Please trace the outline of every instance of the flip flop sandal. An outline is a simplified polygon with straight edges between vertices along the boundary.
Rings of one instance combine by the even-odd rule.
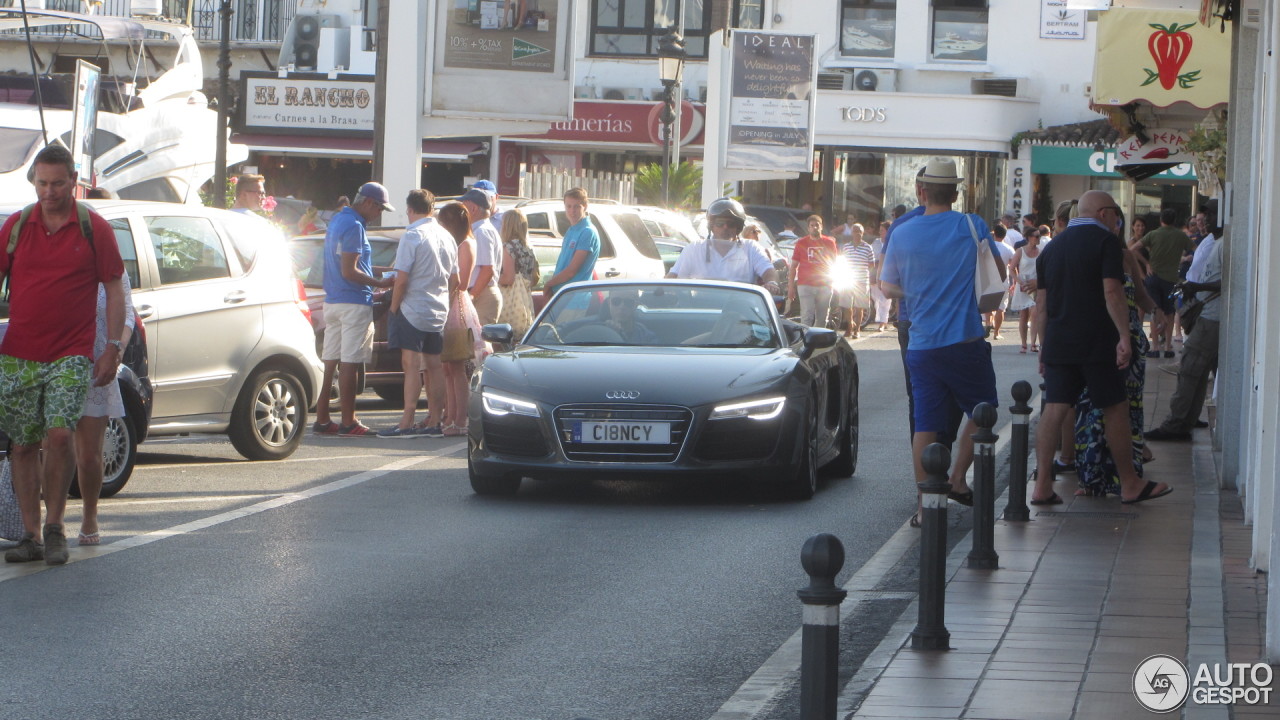
[[[1056,505],[1063,504],[1063,499],[1055,492],[1048,498],[1040,500],[1031,499],[1028,501],[1030,505],[1042,506],[1049,505]]]
[[[90,533],[88,534],[80,532],[78,536],[78,546],[96,546],[101,544],[101,537],[99,532]]]
[[[1164,491],[1156,493],[1155,489],[1159,485],[1154,481],[1148,481],[1137,497],[1131,500],[1121,500],[1122,504],[1135,504],[1167,495],[1173,492],[1173,487],[1166,487]]]

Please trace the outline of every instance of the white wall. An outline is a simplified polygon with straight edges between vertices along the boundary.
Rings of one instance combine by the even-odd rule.
[[[1085,89],[1092,79],[1096,23],[1089,23],[1084,40],[1040,40],[1040,2],[1036,0],[990,0],[988,61],[984,63],[934,63],[930,57],[930,0],[902,0],[898,1],[896,57],[892,60],[844,58],[838,55],[839,0],[794,0],[765,5],[771,11],[776,7],[784,19],[777,25],[767,22],[766,30],[818,35],[819,70],[867,66],[898,68],[897,91],[910,93],[968,95],[972,77],[1008,77],[1025,79],[1018,95],[1040,101],[1035,124],[1022,129],[1034,129],[1038,123],[1048,126],[1098,119],[1098,115],[1089,110]],[[593,0],[581,0],[576,4],[579,27],[583,28],[576,41],[576,84],[602,87],[637,87],[658,91],[657,60],[586,58]],[[706,61],[686,62],[685,81],[687,89],[706,83]]]

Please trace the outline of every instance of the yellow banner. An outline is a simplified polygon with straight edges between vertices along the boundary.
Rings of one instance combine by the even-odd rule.
[[[1094,75],[1094,103],[1101,105],[1124,105],[1136,100],[1145,101],[1156,107],[1165,107],[1184,101],[1204,110],[1228,101],[1231,52],[1230,34],[1201,25],[1196,10],[1159,10],[1128,8],[1116,8],[1100,13]]]

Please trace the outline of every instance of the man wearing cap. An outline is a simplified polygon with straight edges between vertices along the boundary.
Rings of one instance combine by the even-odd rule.
[[[331,422],[327,398],[322,398],[317,407],[315,433],[354,437],[369,434],[370,430],[355,418],[357,366],[370,361],[372,353],[373,327],[373,288],[392,288],[393,278],[374,277],[371,262],[371,247],[366,234],[367,224],[379,222],[383,210],[392,211],[387,189],[379,183],[369,182],[359,188],[354,204],[343,208],[329,223],[325,237],[323,286],[326,294],[324,305],[325,333],[321,359],[324,363],[323,388],[330,388],[336,371],[338,378],[341,425]]]
[[[467,209],[469,217],[473,218],[472,230],[476,243],[476,262],[468,283],[468,290],[482,325],[496,323],[501,311],[502,297],[497,281],[501,271],[502,253],[501,235],[489,220],[491,206],[488,192],[474,188],[464,193],[460,200]]]
[[[483,179],[473,183],[472,188],[485,192],[489,199],[490,207],[490,223],[496,228],[500,229],[502,226],[501,218],[503,213],[498,208],[498,195],[496,187],[492,181]]]
[[[973,454],[973,409],[982,402],[998,407],[994,369],[976,301],[974,282],[979,242],[989,242],[993,256],[1000,256],[983,219],[952,210],[961,180],[952,159],[933,158],[918,177],[926,207],[923,214],[897,229],[886,252],[881,279],[886,296],[904,298],[911,314],[910,336],[906,354],[914,403],[913,453],[917,483],[926,480],[921,461],[923,452],[947,427],[948,404],[955,403],[971,418],[961,434],[951,473],[951,499],[971,506],[973,495],[965,479]],[[919,526],[918,514],[911,525]]]
[[[738,236],[744,231],[747,216],[742,206],[734,199],[726,197],[710,203],[707,214],[711,237],[690,243],[679,256],[668,275],[672,278],[723,280],[753,284],[758,282],[773,294],[779,294],[776,269],[756,242],[746,241]]]
[[[544,297],[551,298],[561,285],[571,282],[590,280],[600,251],[600,238],[588,215],[588,197],[584,188],[573,188],[565,193],[563,201],[570,228],[565,234],[553,275],[544,285]]]

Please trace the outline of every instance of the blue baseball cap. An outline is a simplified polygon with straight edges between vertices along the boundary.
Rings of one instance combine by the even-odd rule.
[[[472,188],[478,189],[493,194],[497,193],[496,187],[493,182],[486,180],[480,180],[473,184]]]
[[[357,194],[360,196],[368,198],[378,202],[385,211],[393,212],[394,208],[389,201],[389,194],[386,188],[382,184],[375,182],[368,182],[361,186]]]

